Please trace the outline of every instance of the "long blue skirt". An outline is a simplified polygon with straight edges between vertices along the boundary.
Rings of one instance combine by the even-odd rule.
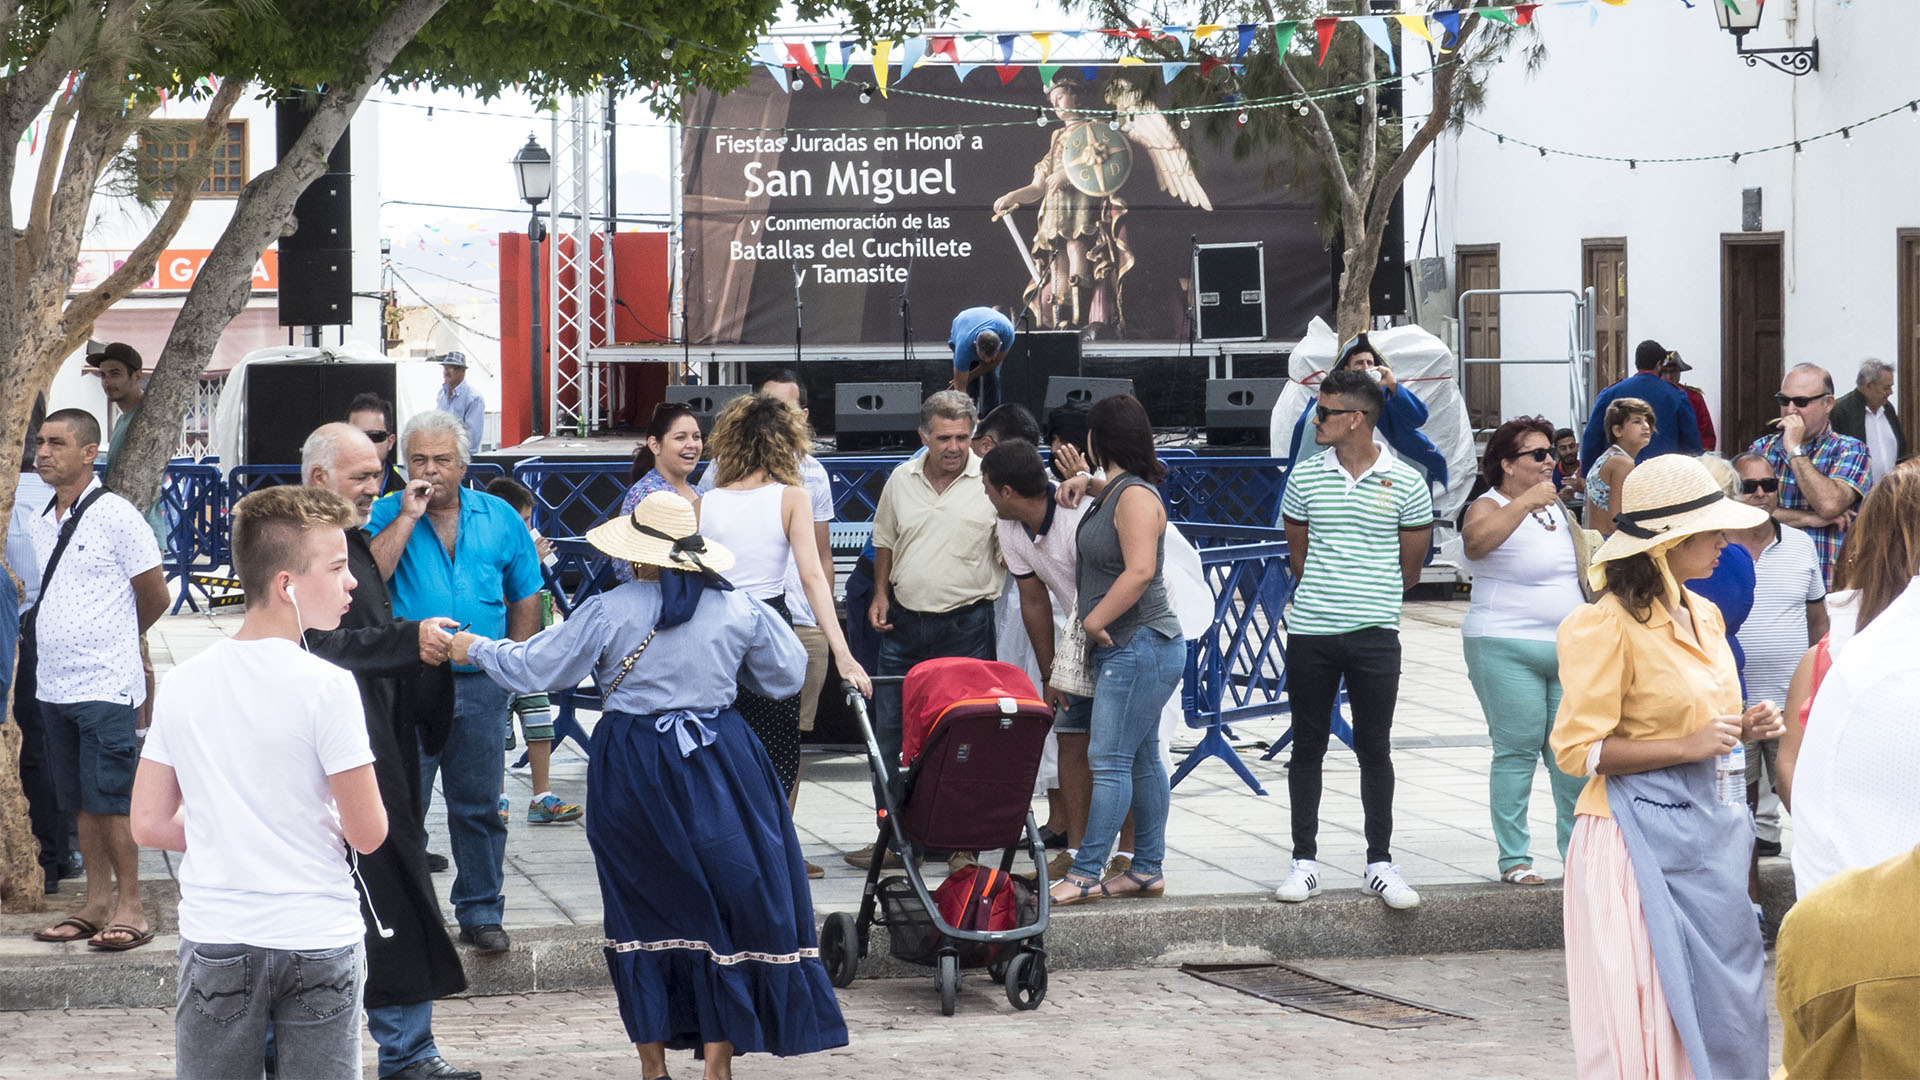
[[[804,1054],[846,1045],[846,1026],[818,951],[810,894],[801,853],[780,783],[767,755],[737,712],[727,709],[709,724],[717,739],[683,758],[672,730],[657,732],[653,718],[608,711],[593,730],[589,768],[587,831],[603,895],[607,961],[628,1037],[636,1043],[664,1042],[672,1049],[699,1049],[702,1043],[730,1042],[737,1053]]]

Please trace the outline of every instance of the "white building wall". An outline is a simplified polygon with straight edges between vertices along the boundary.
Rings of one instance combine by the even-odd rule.
[[[1920,126],[1903,106],[1919,94],[1909,5],[1772,0],[1749,46],[1770,47],[1819,39],[1821,71],[1797,78],[1735,58],[1733,37],[1717,29],[1711,3],[1603,8],[1592,27],[1584,10],[1542,7],[1536,17],[1550,57],[1532,78],[1514,61],[1495,72],[1479,124],[1510,137],[1506,145],[1471,127],[1437,145],[1437,236],[1451,267],[1455,245],[1499,243],[1503,288],[1580,288],[1582,238],[1626,237],[1628,276],[1627,351],[1647,337],[1683,353],[1718,420],[1721,384],[1721,235],[1741,231],[1741,189],[1762,189],[1763,231],[1784,233],[1785,363],[1815,361],[1829,366],[1844,391],[1862,357],[1896,358],[1896,229],[1920,226]],[[1565,352],[1564,305],[1509,299],[1502,306],[1503,351],[1509,356]],[[1561,423],[1568,419],[1562,372],[1508,367],[1503,378],[1502,415],[1541,412]],[[1687,164],[1597,162],[1518,146],[1516,139],[1577,153],[1630,157],[1721,155],[1804,139],[1896,106],[1901,114],[1857,128],[1848,147],[1837,137],[1782,151]],[[1423,161],[1408,184],[1408,208],[1424,206],[1429,163]]]

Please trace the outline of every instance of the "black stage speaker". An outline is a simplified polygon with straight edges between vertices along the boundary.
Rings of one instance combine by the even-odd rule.
[[[1007,358],[1001,366],[1001,401],[1022,404],[1044,426],[1047,387],[1053,377],[1076,377],[1082,375],[1081,339],[1078,331],[1035,331],[1017,333]]]
[[[1196,334],[1201,341],[1264,340],[1266,333],[1263,241],[1195,245],[1193,256]]]
[[[916,444],[920,410],[923,400],[920,382],[885,382],[841,383],[834,387],[835,444],[840,451]]]
[[[1210,379],[1206,385],[1206,440],[1209,445],[1233,445],[1264,444],[1269,440],[1271,413],[1288,380],[1283,378]]]
[[[665,402],[686,404],[692,409],[698,422],[704,440],[710,433],[714,420],[718,413],[731,399],[753,393],[753,386],[738,384],[716,385],[696,385],[670,384],[666,389]]]
[[[1043,410],[1039,415],[1044,427],[1044,417],[1055,408],[1070,405],[1087,409],[1098,399],[1117,394],[1133,394],[1133,380],[1129,378],[1102,378],[1054,377],[1049,380]]]
[[[391,402],[395,393],[395,371],[392,363],[314,361],[250,364],[245,369],[244,457],[248,464],[299,464],[302,444],[315,429],[325,423],[346,420],[348,407],[358,394],[372,392]]]
[[[329,156],[327,172],[313,182],[297,200],[293,211],[295,231],[279,238],[279,324],[285,326],[341,325],[352,322],[351,197],[350,154],[351,133],[344,131]],[[310,113],[299,98],[276,103],[276,128],[279,156],[283,159],[306,126]]]

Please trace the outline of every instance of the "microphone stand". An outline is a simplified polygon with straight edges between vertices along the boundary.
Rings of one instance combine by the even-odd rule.
[[[803,324],[803,315],[804,303],[801,296],[802,276],[796,259],[792,264],[794,287],[795,337],[794,339],[796,375],[802,358]]]
[[[910,296],[911,278],[914,261],[917,255],[917,250],[910,250],[903,287],[898,298],[900,302],[900,313],[902,320],[902,363],[903,367],[902,376],[903,381],[912,381],[911,350],[911,303]]]
[[[1197,328],[1198,286],[1198,255],[1199,247],[1196,234],[1189,234],[1192,254],[1193,275],[1189,285],[1189,303],[1187,307],[1187,334],[1190,362],[1194,359]],[[1212,376],[1212,366],[1210,362],[1208,377]]]

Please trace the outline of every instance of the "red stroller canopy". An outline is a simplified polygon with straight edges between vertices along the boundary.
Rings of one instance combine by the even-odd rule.
[[[906,675],[903,687],[903,765],[912,765],[938,723],[954,708],[967,705],[999,705],[1006,713],[1035,709],[1050,717],[1051,711],[1037,694],[1030,679],[1019,667],[1002,662],[959,657],[928,660],[915,666]]]

